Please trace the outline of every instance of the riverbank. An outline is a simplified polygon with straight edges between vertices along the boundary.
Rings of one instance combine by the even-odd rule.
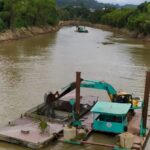
[[[125,36],[132,38],[139,39],[145,41],[150,41],[150,35],[146,36],[142,34],[140,34],[134,31],[129,31],[128,29],[124,28],[116,28],[108,25],[98,24],[93,24],[89,22],[79,21],[66,21],[59,23],[63,26],[72,25],[82,25],[90,27],[104,30],[109,31],[116,33],[123,34]]]
[[[12,30],[7,30],[5,31],[0,33],[0,41],[16,40],[24,38],[32,37],[33,36],[47,33],[51,32],[55,32],[59,30],[60,28],[60,26],[54,26],[56,27],[50,26],[45,26],[41,27],[28,27],[26,28],[24,27]]]
[[[60,23],[56,26],[50,26],[32,27],[24,27],[12,30],[7,30],[3,32],[0,33],[0,41],[17,40],[19,39],[31,37],[37,35],[48,33],[55,32],[62,28],[62,27],[67,26],[71,26],[82,25],[94,28],[101,29],[108,31],[115,32],[115,33],[124,34],[126,36],[133,38],[140,39],[144,41],[150,41],[150,36],[145,36],[141,34],[137,34],[136,32],[132,32],[124,28],[122,29],[112,27],[108,25],[97,24],[93,24],[89,22],[81,21],[60,21]]]

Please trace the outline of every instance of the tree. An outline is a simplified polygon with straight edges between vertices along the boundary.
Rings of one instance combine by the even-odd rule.
[[[141,4],[136,8],[141,12],[147,12],[148,10],[147,5],[148,7],[148,2],[145,2]]]
[[[129,16],[133,13],[134,9],[126,8],[124,9],[118,9],[112,11],[112,12],[105,14],[107,15],[102,16],[102,20],[101,18],[102,23],[112,25],[112,26],[121,28],[126,26],[127,22]]]
[[[58,21],[58,13],[57,13],[55,0],[0,0],[0,17],[3,21],[6,27],[9,28],[14,29],[12,28],[25,27],[35,25],[46,25],[48,24],[53,25],[57,23]]]
[[[146,2],[138,6],[134,13],[128,18],[128,21],[127,26],[129,30],[134,30],[138,32],[136,33],[141,33],[146,34],[144,35],[150,34],[150,3]]]

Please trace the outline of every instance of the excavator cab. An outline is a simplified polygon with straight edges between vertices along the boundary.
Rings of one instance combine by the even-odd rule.
[[[123,92],[119,92],[113,100],[113,102],[122,103],[131,103],[132,106],[132,99],[133,99],[131,94],[130,94]]]
[[[143,105],[143,101],[138,97],[133,97],[132,95],[125,92],[119,92],[119,93],[115,95],[112,101],[112,102],[121,103],[130,103],[131,105],[130,112],[133,116],[134,114],[134,110],[137,109],[141,109]]]
[[[132,95],[124,92],[120,92],[114,97],[113,102],[118,103],[122,103],[131,104],[129,112],[130,116],[134,116],[135,112],[133,108],[133,106],[132,99],[133,101]]]

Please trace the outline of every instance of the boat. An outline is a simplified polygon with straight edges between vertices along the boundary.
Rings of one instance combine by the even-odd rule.
[[[86,27],[84,26],[76,26],[76,32],[84,33],[88,33],[88,30],[84,28]]]

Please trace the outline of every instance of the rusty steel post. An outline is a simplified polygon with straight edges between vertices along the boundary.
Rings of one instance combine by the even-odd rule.
[[[79,114],[80,114],[80,88],[81,76],[81,72],[76,72],[76,113]]]
[[[147,124],[147,119],[148,111],[149,99],[150,85],[150,72],[147,72],[146,77],[145,87],[144,98],[144,106],[142,110],[143,125],[143,126],[146,130]]]

